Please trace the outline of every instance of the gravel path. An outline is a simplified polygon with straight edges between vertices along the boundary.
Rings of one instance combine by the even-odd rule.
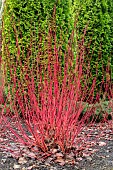
[[[50,162],[51,159],[49,159],[45,162],[43,162],[32,159],[25,158],[21,157],[22,158],[17,160],[9,156],[8,158],[5,154],[1,153],[0,156],[0,170],[11,170],[15,169],[22,170],[58,170],[73,170],[71,169],[78,170],[113,170],[113,141],[111,141],[107,143],[107,145],[100,148],[98,152],[97,152],[91,156],[85,157],[79,157],[76,161],[75,165],[66,165],[62,166],[56,163]]]
[[[73,170],[113,170],[113,123],[111,120],[108,125],[107,123],[101,125],[97,124],[93,127],[86,127],[78,137],[78,139],[84,140],[85,136],[88,136],[87,140],[83,142],[83,147],[80,151],[76,158],[71,155],[69,160],[66,163],[66,159],[63,158],[62,153],[61,153],[59,161],[57,160],[59,159],[55,159],[57,154],[59,154],[59,153],[55,153],[51,156],[44,160],[37,160],[34,158],[30,158],[26,155],[24,154],[17,158],[12,157],[10,153],[5,153],[2,149],[0,152],[0,170],[11,170],[15,169],[20,170]],[[91,132],[91,133],[88,132],[92,131]]]

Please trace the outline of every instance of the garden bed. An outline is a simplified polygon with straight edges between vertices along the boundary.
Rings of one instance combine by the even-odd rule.
[[[68,159],[64,158],[60,150],[58,150],[49,157],[45,159],[36,160],[33,155],[35,155],[35,152],[31,152],[30,150],[26,152],[27,154],[21,152],[20,156],[14,157],[10,154],[12,153],[5,152],[5,150],[0,149],[0,170],[18,169],[19,170],[38,170],[36,169],[43,170],[69,170],[73,169],[78,170],[113,170],[113,122],[109,121],[108,123],[98,123],[91,127],[92,126],[86,126],[81,133],[77,138],[76,140],[78,140],[83,141],[79,143],[81,143],[81,147],[79,146],[78,152],[77,156],[73,157],[74,156],[70,154],[70,158]],[[18,143],[12,143],[12,148],[16,148],[17,145],[19,149],[20,147],[21,149],[22,150],[20,151],[28,149],[24,146],[22,146]],[[2,139],[2,136],[0,140],[4,143],[4,140],[8,140],[7,137]],[[57,157],[59,152],[60,155],[61,153],[61,157]],[[31,154],[31,158],[27,155]]]

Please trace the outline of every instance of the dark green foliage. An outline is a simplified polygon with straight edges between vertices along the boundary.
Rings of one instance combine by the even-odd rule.
[[[87,32],[85,38],[85,52],[86,70],[84,67],[84,74],[86,73],[87,69],[87,65],[88,61],[91,61],[91,65],[92,79],[89,80],[92,85],[92,80],[96,75],[97,79],[97,86],[99,89],[100,83],[101,85],[103,70],[105,71],[106,65],[107,65],[109,60],[113,60],[113,52],[112,54],[113,46],[112,48],[113,42],[113,8],[111,7],[113,3],[109,0],[81,0],[76,0],[75,3],[75,11],[79,13],[77,26],[78,38],[79,39],[80,39],[83,33],[83,29],[84,29],[86,25],[88,25],[87,30]],[[105,74],[104,76],[106,80],[106,73]],[[98,72],[95,71],[98,70]]]
[[[111,20],[111,24],[110,26],[111,30],[110,28],[111,32],[110,36],[111,42],[111,78],[113,81],[113,1],[108,0],[108,6],[109,6],[108,10]]]

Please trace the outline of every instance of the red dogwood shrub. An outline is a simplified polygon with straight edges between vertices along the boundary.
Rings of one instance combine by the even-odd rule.
[[[85,84],[86,80],[84,79],[83,72],[82,68],[84,63],[84,35],[78,50],[79,51],[76,57],[76,63],[75,68],[73,65],[74,61],[73,53],[69,44],[68,43],[67,50],[64,55],[64,73],[62,70],[60,62],[60,58],[55,35],[50,30],[49,35],[54,37],[54,49],[50,48],[51,39],[48,40],[48,47],[47,52],[48,58],[47,69],[44,73],[40,65],[34,73],[33,65],[29,68],[29,64],[23,65],[20,61],[16,60],[16,66],[20,65],[21,74],[23,75],[23,79],[19,79],[17,75],[17,71],[15,66],[10,65],[10,71],[11,79],[12,83],[9,84],[7,98],[3,108],[1,112],[0,119],[1,126],[0,127],[0,134],[5,137],[9,138],[9,141],[4,141],[11,145],[11,142],[17,142],[33,150],[35,147],[47,155],[51,154],[51,150],[59,146],[63,153],[67,153],[74,147],[76,143],[75,139],[81,131],[84,126],[89,123],[91,124],[94,123],[93,115],[96,109],[93,105],[86,110],[83,115],[81,115],[88,101],[93,101],[94,95],[94,91],[96,82],[96,78],[94,78],[90,91],[90,94],[87,90],[87,83]],[[1,140],[0,144],[1,148],[5,148]],[[29,54],[26,59],[26,63],[29,63]],[[7,47],[7,52],[10,58],[10,54]],[[87,95],[87,101],[83,102],[86,97]],[[39,60],[38,55],[37,60],[37,66]],[[6,145],[6,149],[11,151]],[[17,52],[18,57],[21,55]],[[88,119],[92,116],[91,120]],[[19,46],[17,42],[18,50]],[[12,152],[14,152],[13,147]],[[34,74],[37,73],[37,75]]]

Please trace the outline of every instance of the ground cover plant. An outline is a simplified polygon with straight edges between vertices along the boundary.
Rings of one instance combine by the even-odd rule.
[[[42,157],[46,158],[52,154],[53,154],[54,149],[59,149],[64,155],[68,154],[72,151],[76,157],[79,149],[83,149],[76,146],[84,141],[80,141],[75,140],[79,134],[86,125],[90,125],[93,126],[96,120],[99,115],[95,118],[96,107],[93,102],[94,96],[94,90],[96,87],[96,77],[94,77],[93,82],[90,88],[90,92],[89,94],[88,80],[91,75],[90,70],[90,62],[85,79],[83,75],[84,55],[85,46],[84,48],[84,39],[87,29],[84,29],[84,33],[81,40],[78,44],[76,61],[76,65],[73,64],[74,56],[71,43],[73,43],[74,32],[72,32],[72,35],[69,40],[64,55],[64,73],[62,76],[62,68],[60,55],[57,44],[57,40],[56,35],[50,26],[47,38],[47,47],[46,52],[48,60],[47,61],[47,70],[43,69],[42,65],[39,64],[40,54],[37,53],[37,60],[32,60],[32,65],[29,65],[32,54],[33,47],[33,42],[31,37],[31,43],[27,54],[26,61],[23,66],[22,61],[17,59],[22,56],[19,50],[20,46],[18,42],[18,37],[17,31],[14,24],[12,24],[13,28],[15,31],[15,37],[16,45],[15,43],[16,55],[16,60],[14,65],[10,62],[8,62],[8,66],[10,69],[10,82],[7,88],[7,93],[5,101],[3,101],[3,108],[1,109],[0,120],[0,133],[3,138],[7,137],[9,141],[5,140],[4,142],[0,141],[0,147],[9,151],[16,156],[18,156],[17,153],[13,147],[11,148],[13,142],[16,142],[27,147],[32,151],[36,151],[37,153],[34,157],[38,159]],[[109,102],[107,107],[110,107],[110,114],[112,114],[113,105],[111,100],[113,96],[112,89],[112,85],[109,79],[105,81],[107,82],[102,81],[102,86],[100,92],[96,94],[96,99],[99,104],[101,95],[101,98],[104,94],[105,99],[108,98]],[[108,120],[108,114],[105,109],[102,120],[104,122]],[[9,59],[11,55],[7,44],[6,45],[6,53]],[[17,71],[17,67],[14,66],[20,66],[21,77],[18,76]],[[5,67],[5,63],[3,63],[4,73],[4,77],[7,71]],[[105,89],[105,93],[102,92],[103,85]],[[8,142],[9,148],[4,144]],[[105,69],[109,72],[109,66]],[[88,108],[86,104],[92,104]],[[23,151],[20,149],[19,156]],[[81,115],[82,111],[85,114]],[[31,35],[32,38],[32,32]]]

